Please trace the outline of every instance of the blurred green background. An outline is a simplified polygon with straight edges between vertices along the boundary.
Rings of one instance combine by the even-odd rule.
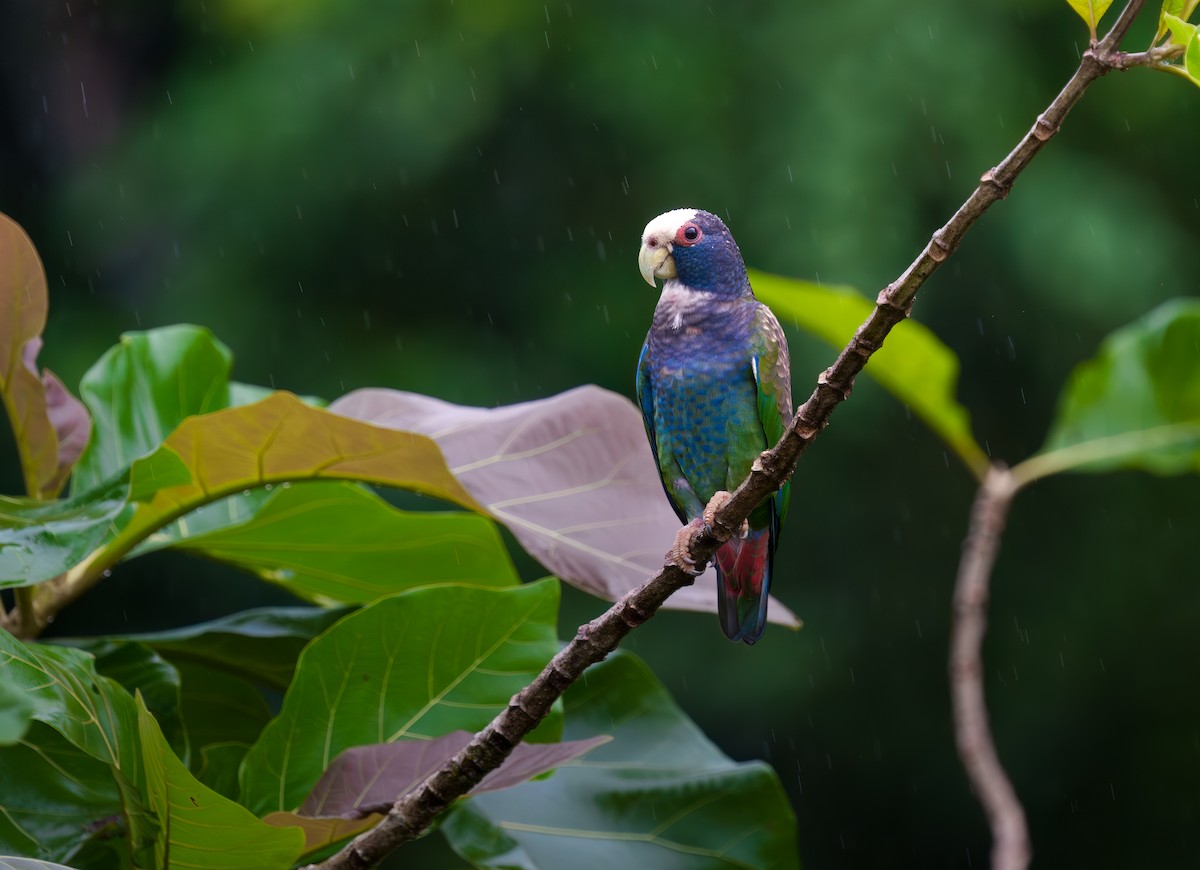
[[[542,397],[589,381],[631,395],[635,362],[655,300],[634,265],[642,225],[667,208],[697,205],[725,216],[750,266],[875,292],[898,275],[988,168],[1007,153],[1074,70],[1088,35],[1073,11],[1056,0],[701,3],[237,0],[46,2],[11,0],[0,11],[0,208],[26,226],[45,259],[53,302],[42,360],[72,385],[122,331],[185,321],[209,325],[236,353],[235,378],[332,398],[357,386],[389,386],[485,406]],[[973,489],[969,476],[920,424],[874,384],[864,381],[799,468],[778,567],[777,592],[807,623],[800,634],[776,628],[753,650],[724,642],[713,617],[668,612],[629,639],[708,734],[734,757],[769,759],[793,798],[807,867],[972,867],[986,864],[988,831],[954,755],[945,671],[950,592]],[[1025,802],[1039,866],[1194,866],[1200,847],[1200,655],[1196,481],[1129,474],[1047,480],[1017,499],[994,579],[986,683],[1000,754]],[[1099,81],[1048,148],[922,292],[914,313],[962,357],[960,395],[992,457],[1017,462],[1039,447],[1064,380],[1105,334],[1171,296],[1196,295],[1200,93],[1179,79],[1138,70]],[[280,596],[226,570],[170,554],[137,561],[60,619],[57,632],[122,631],[192,621]],[[799,402],[833,353],[793,331],[793,377]],[[562,635],[603,605],[568,590]],[[1144,49],[1154,28],[1151,8],[1126,45]],[[20,489],[15,464],[4,462],[4,492]]]

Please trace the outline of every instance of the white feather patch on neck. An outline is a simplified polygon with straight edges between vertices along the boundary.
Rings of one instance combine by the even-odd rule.
[[[694,289],[674,278],[665,282],[660,297],[658,305],[670,318],[669,322],[672,329],[680,329],[682,325],[685,314],[694,309],[700,308],[711,304],[718,299],[718,294]]]

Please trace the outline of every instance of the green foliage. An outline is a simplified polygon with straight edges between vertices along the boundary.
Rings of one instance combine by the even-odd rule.
[[[899,20],[860,9],[722,11],[772,21],[770,28],[711,28],[698,16],[646,20],[642,6],[616,4],[599,22],[583,9],[399,5],[370,17],[338,4],[221,2],[174,14],[203,17],[204,42],[166,83],[168,110],[141,105],[139,124],[88,156],[50,223],[93,227],[50,261],[65,282],[112,274],[158,323],[166,306],[208,300],[231,317],[241,354],[321,360],[291,317],[292,276],[314,273],[343,309],[370,325],[363,287],[406,277],[394,343],[406,355],[372,357],[377,372],[445,394],[474,388],[485,398],[544,393],[625,352],[634,304],[603,296],[631,212],[629,173],[640,196],[756,202],[739,217],[739,239],[779,241],[798,200],[838,230],[747,250],[776,268],[813,273],[833,262],[862,282],[923,231],[930,178],[961,177],[960,154],[994,156],[994,131],[977,122],[947,127],[947,107],[977,105],[978,88],[957,88],[943,73],[959,64],[998,69],[1004,27],[979,8],[951,5],[931,24],[918,8]],[[0,633],[0,767],[19,786],[0,793],[0,848],[102,868],[183,864],[284,867],[299,857],[297,831],[267,829],[240,804],[239,767],[262,805],[290,809],[339,745],[479,725],[552,651],[557,589],[550,581],[521,587],[496,522],[561,579],[611,599],[652,569],[674,524],[657,491],[615,473],[647,457],[639,425],[610,424],[628,410],[615,395],[593,388],[525,405],[472,409],[394,393],[381,412],[336,417],[292,396],[229,380],[231,353],[203,328],[180,326],[128,334],[86,374],[81,390],[95,427],[85,455],[89,416],[52,375],[34,368],[46,316],[45,273],[25,233],[5,218],[0,233],[0,384],[27,496],[0,498],[0,583],[41,604],[96,587],[120,561],[171,549],[221,561],[324,607],[262,609],[164,632],[37,643]],[[476,865],[795,866],[794,823],[777,779],[762,765],[736,765],[712,747],[636,660],[619,656],[570,690],[562,723],[566,736],[614,735],[613,743],[541,780],[461,802],[442,831]],[[1118,304],[1141,309],[1166,293],[1180,238],[1163,201],[1133,182],[1128,167],[1082,163],[1087,171],[1017,205],[1058,231],[1085,193],[1095,218],[1054,234],[1060,280],[1047,279],[1043,236],[1016,220],[1035,256],[983,255],[963,267],[970,285],[1033,297],[1096,329]],[[1026,482],[1061,469],[1195,471],[1194,311],[1179,303],[1114,336],[1069,384],[1044,451],[1016,468]],[[986,461],[956,395],[959,361],[922,326],[905,322],[867,369],[978,475]],[[866,299],[759,274],[754,284],[785,320],[839,347],[870,307]],[[795,49],[792,34],[813,15],[847,22],[862,40],[889,44],[885,68],[831,59],[787,68],[759,61]],[[1158,35],[1184,51],[1170,70],[1200,84],[1194,0],[1165,0]],[[1137,250],[1149,265],[1136,294],[1105,252],[1122,226],[1106,195],[1141,216]],[[598,139],[540,152],[504,133],[510,107]],[[487,314],[488,332],[428,319],[411,300],[451,275],[450,304]],[[112,268],[148,237],[184,236],[184,262],[173,272],[151,251],[144,273]],[[662,149],[645,131],[665,123],[664,104],[709,132],[684,149]],[[363,482],[434,496],[467,511],[420,513],[392,508]],[[935,158],[906,146],[910,131],[880,119],[906,97]],[[530,198],[571,225],[532,229],[515,218]],[[990,96],[1000,128],[1028,106],[1004,85]],[[709,610],[713,596],[703,580],[673,603]],[[1093,32],[1110,3],[1070,2]],[[741,708],[723,713],[746,741],[758,734]],[[514,217],[511,232],[493,232],[497,197]],[[537,251],[503,272],[494,267],[501,252]],[[885,588],[890,610],[919,613],[912,600]],[[1157,97],[1152,93],[1131,120],[1148,125]],[[730,704],[724,691],[705,686],[703,704]],[[350,261],[376,264],[369,282],[349,270]],[[44,861],[0,859],[0,866],[50,868]],[[475,647],[495,639],[500,668]],[[579,237],[599,262],[581,270]],[[823,600],[812,583],[801,593],[808,608]],[[820,171],[802,172],[793,142]],[[280,745],[308,758],[280,763]],[[71,498],[53,500],[71,474]],[[845,92],[866,102],[846,113]],[[394,34],[417,33],[410,52]],[[790,672],[768,668],[773,687]]]
[[[1194,84],[1200,86],[1200,26],[1187,22],[1199,4],[1194,0],[1164,0],[1160,14],[1158,28],[1152,43],[1157,44],[1165,39],[1167,45],[1182,50],[1183,58],[1182,64],[1164,63],[1156,67],[1189,79]]]
[[[364,603],[414,586],[445,582],[506,585],[517,582],[517,575],[494,524],[482,516],[456,512],[420,513],[396,510],[372,492],[346,482],[296,484],[276,489],[251,516],[240,522],[175,539],[170,545],[235,565],[281,585],[300,597],[319,603]]]
[[[1097,25],[1111,4],[1112,0],[1067,0],[1068,4],[1076,11],[1088,26],[1093,40],[1096,39]]]
[[[557,583],[551,580],[503,589],[491,589],[450,584],[414,590],[385,598],[344,618],[305,649],[279,714],[265,729],[242,762],[240,802],[259,815],[298,807],[336,755],[351,746],[439,736],[458,729],[479,730],[505,707],[512,695],[535,677],[556,650],[555,631],[558,597]]]
[[[555,653],[559,587],[553,579],[522,585],[490,514],[519,527],[521,494],[490,478],[527,459],[520,479],[544,498],[562,490],[556,523],[543,533],[563,542],[584,501],[569,498],[571,469],[602,480],[627,461],[622,455],[594,458],[591,432],[531,441],[527,429],[559,429],[571,416],[556,404],[497,415],[445,405],[413,419],[413,427],[380,426],[313,407],[314,402],[229,381],[232,354],[205,329],[179,326],[128,334],[85,375],[82,392],[94,424],[92,441],[74,468],[69,499],[7,498],[0,519],[0,569],[4,584],[33,587],[20,604],[57,609],[63,589],[94,586],[120,560],[172,548],[217,559],[324,606],[264,608],[167,631],[36,643],[0,630],[0,764],[16,784],[0,800],[0,850],[75,862],[79,868],[289,868],[311,851],[335,844],[370,822],[323,819],[293,812],[319,781],[322,795],[375,793],[353,779],[362,763],[334,764],[338,752],[387,754],[395,740],[410,743],[427,766],[440,763],[436,738],[480,729]],[[532,743],[481,785],[481,791],[514,786],[570,761],[608,737],[560,744],[561,715],[556,712],[534,732]],[[366,482],[395,486],[467,508],[467,512],[402,512],[362,485]],[[449,469],[440,445],[421,431],[443,431],[449,414],[473,454]],[[371,788],[391,790],[373,800],[386,805],[401,788],[381,773],[396,762],[381,760]],[[603,559],[628,542],[610,530],[588,544]],[[31,457],[34,438],[54,439],[53,427],[13,427]],[[31,266],[0,290],[7,303],[28,291]],[[631,443],[631,426],[600,425]],[[27,242],[13,223],[0,241]],[[579,391],[603,409],[616,398]],[[285,691],[281,710],[274,714],[268,693]],[[779,787],[760,775],[751,793]],[[40,320],[22,340],[40,342]],[[489,418],[484,425],[461,425],[472,414]],[[486,509],[459,478],[489,498]],[[614,712],[624,703],[615,685],[610,692]],[[780,841],[775,856],[792,854],[792,843]],[[395,776],[417,776],[401,764]]]
[[[154,867],[200,867],[218,870],[285,870],[297,860],[303,839],[294,830],[276,829],[261,822],[243,807],[211,790],[196,780],[164,740],[156,722],[138,697],[138,725],[146,771],[145,793],[148,800],[148,810],[162,825],[154,846]]]
[[[89,490],[128,467],[134,460],[153,452],[186,417],[229,407],[229,375],[233,355],[205,329],[184,324],[148,332],[128,333],[90,368],[81,381],[80,392],[94,422],[91,441],[72,473],[72,487],[79,492]]]
[[[612,733],[614,740],[561,769],[548,780],[526,783],[496,795],[481,795],[452,812],[441,829],[455,850],[479,868],[550,868],[669,867],[684,870],[723,866],[797,868],[799,864],[789,847],[796,834],[786,798],[769,768],[760,763],[734,763],[717,750],[683,714],[644,664],[629,655],[618,655],[589,671],[587,681],[574,684],[565,696],[564,736],[572,740]]]
[[[1200,471],[1200,367],[1195,364],[1200,343],[1200,300],[1181,300],[1164,304],[1137,321],[1113,333],[1103,343],[1097,356],[1077,367],[1061,397],[1058,411],[1041,452],[1013,470],[1026,478],[1067,470],[1099,472],[1130,468],[1166,475]]]
[[[5,682],[0,682],[0,746],[11,746],[20,740],[32,720],[34,709],[32,701],[15,686]]]

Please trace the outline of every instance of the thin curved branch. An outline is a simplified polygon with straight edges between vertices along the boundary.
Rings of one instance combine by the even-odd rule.
[[[876,307],[835,361],[819,378],[813,394],[799,407],[779,444],[759,456],[751,473],[717,513],[711,526],[693,533],[690,550],[700,563],[711,560],[718,546],[738,530],[753,508],[790,477],[799,458],[826,425],[835,408],[850,395],[855,378],[895,325],[906,317],[923,282],[944,262],[987,208],[1007,195],[1015,179],[1060,127],[1063,120],[1091,83],[1116,67],[1115,52],[1145,0],[1131,0],[1105,38],[1084,53],[1078,70],[1018,145],[1001,163],[984,174],[977,188],[944,226],[935,232],[926,247],[902,275],[879,293]],[[547,715],[552,704],[590,665],[604,659],[632,629],[646,621],[672,593],[694,581],[690,575],[669,564],[654,577],[631,592],[601,616],[579,628],[576,636],[510,704],[460,752],[413,790],[400,797],[382,821],[318,865],[313,870],[368,870],[401,844],[420,836],[436,818],[502,763],[515,746]]]
[[[983,685],[982,642],[986,631],[990,575],[995,561],[1011,501],[1019,486],[1012,473],[1004,468],[993,465],[978,492],[972,511],[970,525],[956,581],[949,666],[955,738],[958,752],[973,789],[984,808],[992,834],[992,870],[1024,870],[1030,859],[1030,843],[1024,810],[998,757],[989,723]]]

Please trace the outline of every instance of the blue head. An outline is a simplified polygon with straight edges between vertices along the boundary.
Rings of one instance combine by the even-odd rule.
[[[691,289],[733,297],[751,294],[745,266],[735,241],[726,226],[716,215],[698,209],[677,209],[658,216],[645,227],[639,257],[639,267],[644,278],[654,287],[656,278],[675,279]]]

